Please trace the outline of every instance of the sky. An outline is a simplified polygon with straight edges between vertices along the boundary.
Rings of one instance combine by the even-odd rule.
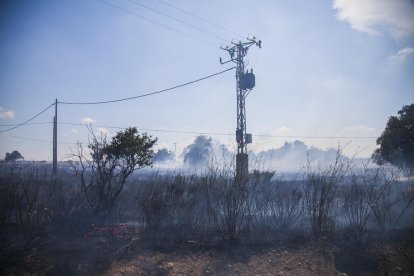
[[[103,101],[136,96],[182,84],[230,68],[232,64],[220,65],[219,58],[228,59],[228,53],[219,48],[254,36],[262,41],[262,49],[253,46],[245,58],[246,68],[253,68],[256,78],[256,86],[246,99],[247,131],[254,135],[249,150],[257,152],[282,146],[285,141],[302,140],[308,145],[324,149],[342,145],[345,154],[368,158],[376,147],[376,139],[384,129],[390,115],[395,115],[405,105],[414,103],[414,0],[325,0],[261,1],[129,0],[86,0],[57,1],[1,0],[0,8],[0,157],[16,149],[28,160],[52,160],[52,126],[54,106],[27,124],[9,131],[4,131],[12,126],[26,121],[53,103],[57,99],[62,102],[84,102]],[[98,105],[58,105],[58,160],[65,160],[78,142],[88,143],[88,130],[85,124],[92,123],[94,133],[105,133],[110,136],[123,128],[133,126],[158,138],[157,148],[165,147],[179,154],[200,133],[206,133],[230,149],[235,149],[236,107],[236,89],[235,70],[165,93],[129,101]]]

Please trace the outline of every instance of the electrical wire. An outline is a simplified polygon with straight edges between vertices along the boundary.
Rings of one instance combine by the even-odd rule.
[[[8,137],[11,137],[24,140],[39,142],[48,143],[53,143],[52,141],[48,140],[44,140],[32,138],[24,137],[13,135],[1,133],[0,134],[1,135]],[[67,144],[69,145],[76,144],[78,143],[64,142],[59,142],[59,141],[56,143],[61,144]]]
[[[255,137],[276,138],[288,138],[311,139],[374,139],[379,138],[374,136],[306,136],[296,135],[298,136],[292,135],[277,135],[259,134],[255,135]],[[231,136],[235,134],[231,133],[210,132],[198,131],[189,131],[171,130],[159,129],[145,128],[141,128],[140,131],[146,131],[170,133],[196,134],[201,135],[208,135],[227,136]],[[113,129],[125,129],[126,127],[117,126],[99,125],[92,124],[92,126]],[[63,122],[58,122],[58,124],[66,125],[83,126],[88,124],[77,123]]]
[[[38,122],[36,123],[28,123],[24,125],[39,125],[50,124],[54,122]],[[19,124],[0,124],[0,127],[9,127],[16,126]]]
[[[103,0],[96,0],[104,4],[113,8],[117,9],[134,16],[164,28],[190,38],[199,42],[201,42],[211,47],[216,48],[218,47],[214,44],[202,39],[196,37],[189,34],[173,28],[164,24],[160,23],[156,21],[143,16],[126,9],[111,3],[107,2]]]
[[[172,20],[180,23],[194,29],[204,33],[219,40],[223,42],[228,42],[228,40],[227,39],[213,33],[209,32],[205,30],[190,24],[182,20],[176,18],[167,14],[150,7],[149,7],[134,0],[130,0],[130,2],[134,3],[134,4],[144,8],[152,11],[159,14]]]
[[[371,136],[317,136],[285,135],[256,134],[255,137],[274,138],[287,138],[310,139],[376,139],[379,137]],[[171,130],[159,129],[145,128],[141,128],[140,131],[156,132],[173,133],[191,134],[204,135],[229,136],[235,135],[232,133],[209,132],[199,131],[189,131]],[[113,129],[125,129],[128,127],[114,126],[104,125],[90,124],[94,127],[99,127]],[[61,122],[57,122],[58,125],[86,126],[89,124],[81,123]],[[26,125],[49,124],[53,124],[53,122],[41,122],[37,123],[28,124]]]
[[[265,137],[284,138],[291,138],[310,139],[376,139],[379,137],[369,136],[301,136],[289,135],[291,136],[285,135],[269,135],[259,134],[253,136],[260,137]]]
[[[25,125],[39,116],[45,112],[51,107],[55,105],[55,103],[53,103],[47,107],[43,110],[34,116],[22,123],[18,124],[13,127],[9,128],[5,130],[0,130],[0,133],[6,132],[17,128],[21,126]]]
[[[239,34],[221,26],[213,22],[203,18],[188,11],[177,7],[171,4],[161,0],[157,0],[161,3],[179,11],[186,14],[191,16],[201,21],[205,22],[218,28],[234,35],[239,37],[240,38],[244,38],[243,36]]]
[[[153,95],[166,92],[195,83],[215,76],[219,75],[231,70],[235,69],[235,67],[232,67],[214,74],[209,75],[205,77],[200,78],[183,84],[177,85],[173,87],[168,88],[157,91],[130,97],[119,99],[105,101],[85,102],[73,102],[59,101],[57,102],[61,104],[74,105],[89,105],[104,104],[118,102],[136,99]]]

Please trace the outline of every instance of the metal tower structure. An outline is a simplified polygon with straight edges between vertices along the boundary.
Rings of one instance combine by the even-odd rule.
[[[221,47],[221,49],[227,51],[230,56],[230,60],[223,62],[221,58],[220,59],[221,64],[232,62],[236,63],[236,83],[237,105],[237,116],[236,141],[238,146],[236,158],[236,178],[243,179],[248,175],[248,163],[247,144],[252,143],[252,134],[246,132],[246,112],[245,101],[248,95],[255,85],[255,77],[253,73],[253,68],[249,71],[245,71],[244,57],[247,55],[249,49],[253,44],[261,48],[261,40],[257,41],[255,37],[249,38],[244,42],[240,41],[237,43],[232,42],[233,47]]]
[[[56,98],[55,101],[55,115],[53,119],[53,176],[56,177],[57,171],[57,108],[58,102]]]

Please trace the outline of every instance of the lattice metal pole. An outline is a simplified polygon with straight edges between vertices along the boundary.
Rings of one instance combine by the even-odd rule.
[[[248,37],[247,42],[240,42],[236,43],[232,42],[233,46],[220,49],[228,51],[230,55],[230,60],[223,62],[220,57],[220,63],[223,64],[230,62],[236,63],[236,83],[237,105],[237,115],[236,138],[237,145],[236,166],[236,178],[244,179],[248,174],[248,163],[247,144],[251,142],[251,134],[248,134],[246,130],[246,112],[245,99],[255,84],[253,72],[245,72],[244,56],[246,56],[249,48],[253,45],[261,46],[261,41],[254,38],[250,40]]]
[[[53,176],[56,177],[57,173],[57,105],[58,103],[56,98],[55,103],[55,114],[53,122]]]

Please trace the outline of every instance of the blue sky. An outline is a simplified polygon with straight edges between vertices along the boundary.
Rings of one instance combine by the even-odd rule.
[[[409,0],[261,1],[149,1],[137,0],[3,1],[0,7],[0,131],[28,119],[52,103],[56,98],[60,101],[100,101],[128,97],[166,88],[221,71],[229,67],[219,63],[219,57],[228,58],[220,47],[248,36],[255,36],[263,41],[262,49],[252,48],[245,59],[256,74],[256,86],[247,99],[247,130],[254,134],[251,150],[258,151],[281,146],[285,141],[302,140],[307,144],[324,149],[346,144],[345,153],[351,155],[359,151],[361,157],[369,156],[376,146],[373,138],[356,139],[352,138],[335,139],[322,137],[343,136],[348,137],[361,136],[376,137],[380,135],[390,115],[395,115],[402,105],[414,103],[414,2]],[[94,123],[96,132],[116,133],[118,127],[136,126],[159,138],[158,147],[166,147],[173,150],[176,142],[178,152],[194,140],[195,132],[228,133],[232,135],[210,135],[231,148],[235,147],[236,103],[234,70],[213,78],[166,93],[126,102],[103,105],[85,106],[58,105],[58,121],[62,123]],[[13,150],[19,150],[27,160],[52,160],[52,124],[53,108],[31,122],[44,124],[26,125],[11,131],[0,133],[0,157]],[[59,124],[58,135],[59,147],[58,156],[62,161],[77,141],[87,142],[87,128],[81,125]],[[180,8],[192,14],[185,13],[175,8]],[[303,138],[315,135],[321,138]]]

